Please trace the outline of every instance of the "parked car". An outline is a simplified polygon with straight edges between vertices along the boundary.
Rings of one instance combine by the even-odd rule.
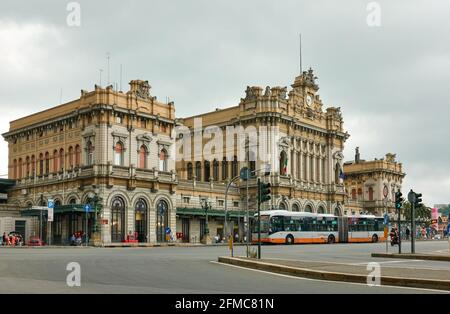
[[[28,244],[30,246],[43,246],[45,245],[43,241],[38,237],[35,237],[31,236],[29,241]]]

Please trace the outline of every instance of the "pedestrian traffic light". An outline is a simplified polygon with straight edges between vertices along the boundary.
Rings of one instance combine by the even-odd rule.
[[[262,183],[260,182],[258,187],[259,193],[258,192],[259,200],[258,198],[259,203],[262,203],[270,200],[271,198],[270,193],[271,195],[271,189],[270,191],[271,184],[269,183]]]
[[[401,209],[403,201],[404,201],[404,198],[402,198],[402,193],[399,191],[395,193],[395,208],[397,209]]]
[[[415,204],[416,208],[422,206],[422,193],[415,193]]]

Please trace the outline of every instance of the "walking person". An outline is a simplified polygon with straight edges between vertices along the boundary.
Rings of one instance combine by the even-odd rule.
[[[406,236],[406,240],[409,240],[410,231],[408,227],[406,227],[406,231],[405,232]]]

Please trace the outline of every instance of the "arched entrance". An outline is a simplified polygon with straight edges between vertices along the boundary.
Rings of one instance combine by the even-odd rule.
[[[137,238],[139,242],[147,242],[147,211],[148,207],[146,202],[145,200],[141,198],[136,202],[135,209],[135,232],[137,232]]]
[[[125,203],[121,197],[116,197],[112,200],[111,211],[111,242],[120,242],[124,239],[125,223]]]
[[[156,207],[156,228],[157,242],[166,242],[166,238],[165,236],[166,232],[165,230],[168,226],[168,205],[166,201],[164,200],[159,200]]]

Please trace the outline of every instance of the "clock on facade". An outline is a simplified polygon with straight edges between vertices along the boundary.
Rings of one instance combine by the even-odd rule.
[[[311,95],[307,95],[306,100],[306,104],[309,106],[311,106],[312,102],[312,98]]]

